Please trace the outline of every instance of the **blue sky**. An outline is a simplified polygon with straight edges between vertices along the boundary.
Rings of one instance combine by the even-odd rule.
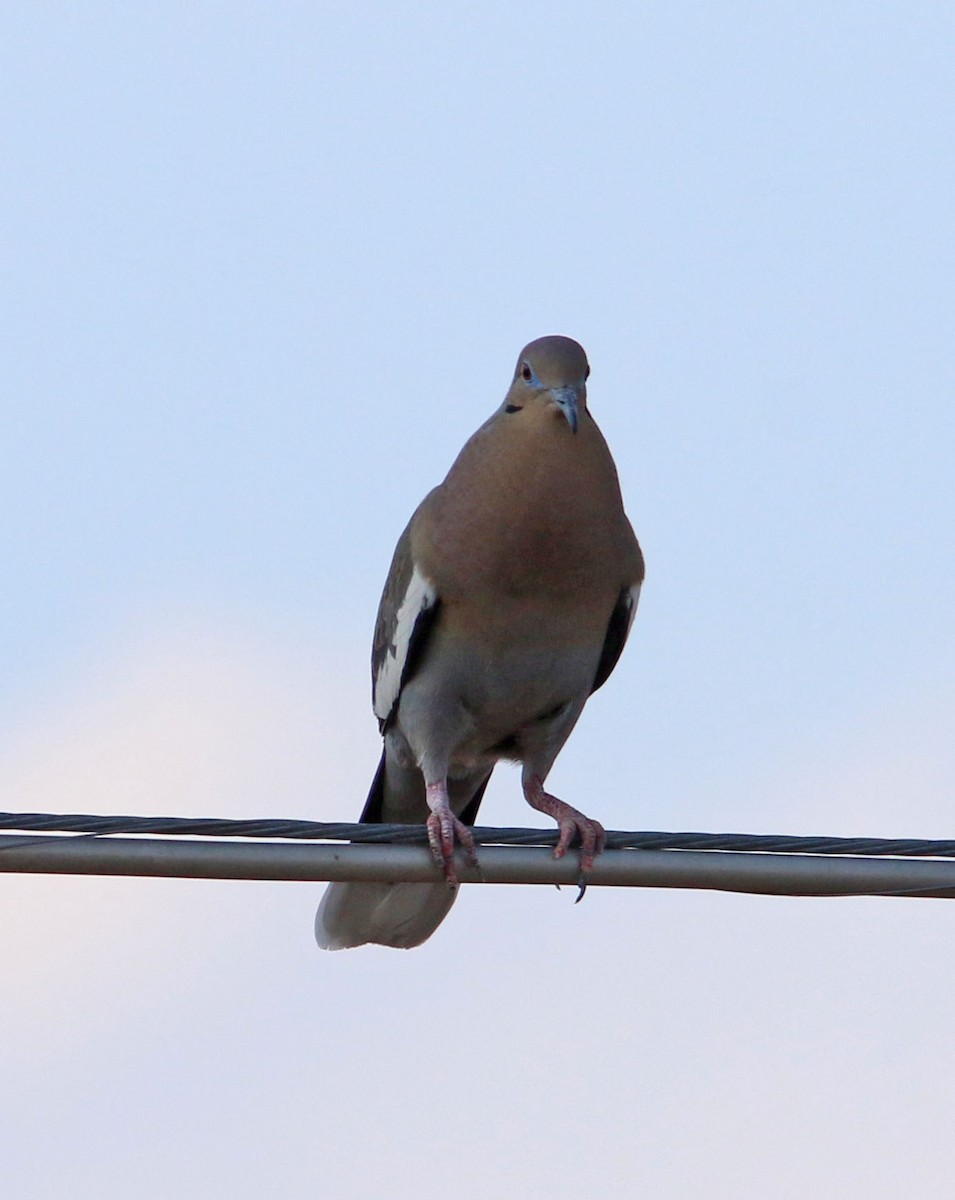
[[[349,818],[358,814],[378,753],[367,683],[370,631],[393,544],[414,506],[504,394],[519,347],[545,332],[576,336],[592,359],[590,404],[612,447],[649,571],[632,642],[611,683],[595,697],[551,776],[556,791],[612,827],[951,837],[953,681],[953,175],[953,12],[943,4],[389,5],[24,5],[1,18],[2,213],[0,778],[7,808]],[[941,1069],[950,1039],[952,906],[942,901],[812,901],[593,889],[580,907],[549,889],[468,889],[437,936],[419,951],[319,955],[310,937],[318,886],[1,877],[4,1040],[0,1146],[16,1196],[424,1196],[440,1192],[685,1197],[911,1196],[944,1186],[932,1147],[949,1142],[955,1091]],[[500,770],[487,797],[488,823],[531,824],[514,772]]]

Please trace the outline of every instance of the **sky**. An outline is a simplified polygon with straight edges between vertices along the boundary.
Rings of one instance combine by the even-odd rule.
[[[374,614],[394,543],[413,508],[504,395],[520,346],[543,333],[573,335],[589,351],[591,408],[611,445],[649,570],[631,642],[612,680],[594,697],[549,778],[554,790],[612,828],[952,837],[955,557],[953,10],[943,3],[421,3],[61,4],[6,6],[0,16],[0,296],[0,788],[4,810],[354,819],[379,755],[367,666]],[[27,877],[1,874],[0,1143],[7,1192],[19,1200],[196,1197],[538,1196],[901,1197],[943,1193],[955,1110],[951,1008],[955,906],[945,900],[790,899],[592,887],[582,905],[548,887],[466,887],[447,923],[419,950],[320,954],[310,932],[321,884]],[[481,813],[488,825],[545,824],[523,804],[515,770],[498,770]]]

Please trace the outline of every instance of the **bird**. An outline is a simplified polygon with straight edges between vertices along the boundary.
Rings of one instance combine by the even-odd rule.
[[[422,823],[444,880],[431,883],[334,882],[327,887],[316,916],[315,935],[320,948],[335,950],[369,943],[407,949],[425,942],[447,915],[458,892],[455,846],[476,863],[472,827],[494,766],[503,759],[521,764],[522,791],[529,806],[556,819],[560,832],[554,855],[560,859],[578,839],[583,883],[606,839],[602,825],[545,790],[547,775],[589,698],[614,670],[631,629],[645,572],[643,555],[624,508],[616,467],[587,403],[588,358],[582,346],[570,337],[550,334],[523,347],[504,401],[464,445],[443,482],[427,494],[398,540],[377,613],[372,652],[373,705],[384,740],[381,757],[360,822]]]

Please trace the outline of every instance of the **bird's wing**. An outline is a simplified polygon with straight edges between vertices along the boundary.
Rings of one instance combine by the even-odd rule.
[[[414,672],[438,614],[440,603],[437,591],[413,560],[411,549],[411,529],[414,517],[398,541],[380,602],[374,635],[372,655],[373,705],[382,733],[387,729],[394,715],[403,686]]]
[[[641,588],[641,584],[637,583],[621,591],[609,621],[593,684],[591,688],[591,694],[601,687],[613,672],[627,641],[636,612]]]

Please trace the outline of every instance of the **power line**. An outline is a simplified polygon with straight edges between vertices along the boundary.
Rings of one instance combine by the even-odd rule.
[[[263,839],[283,839],[427,845],[427,836],[423,825],[335,823],[273,818],[259,819],[190,818],[163,816],[11,813],[0,812],[0,830],[83,833],[99,835],[122,834]],[[606,849],[706,850],[827,855],[870,855],[902,857],[955,858],[955,840],[862,838],[724,833],[633,831],[609,831],[606,836]],[[557,829],[478,827],[472,830],[477,845],[555,846],[559,835]]]
[[[0,872],[271,880],[435,881],[441,878],[426,846],[380,840],[396,830],[409,841],[422,842],[423,829],[415,826],[382,827],[290,821],[229,821],[210,819],[68,816],[48,814],[0,814],[0,828],[49,831],[0,835]],[[616,832],[607,837],[613,847],[598,857],[589,880],[590,885],[711,889],[777,895],[874,895],[955,897],[955,860],[955,842],[919,839],[771,838],[760,835],[732,835]],[[549,830],[503,830],[479,828],[474,832],[481,847],[477,871],[459,861],[459,877],[467,883],[576,884],[578,872],[576,853],[556,862],[551,853],[556,834]],[[621,839],[627,846],[637,841],[640,848],[620,848]]]

